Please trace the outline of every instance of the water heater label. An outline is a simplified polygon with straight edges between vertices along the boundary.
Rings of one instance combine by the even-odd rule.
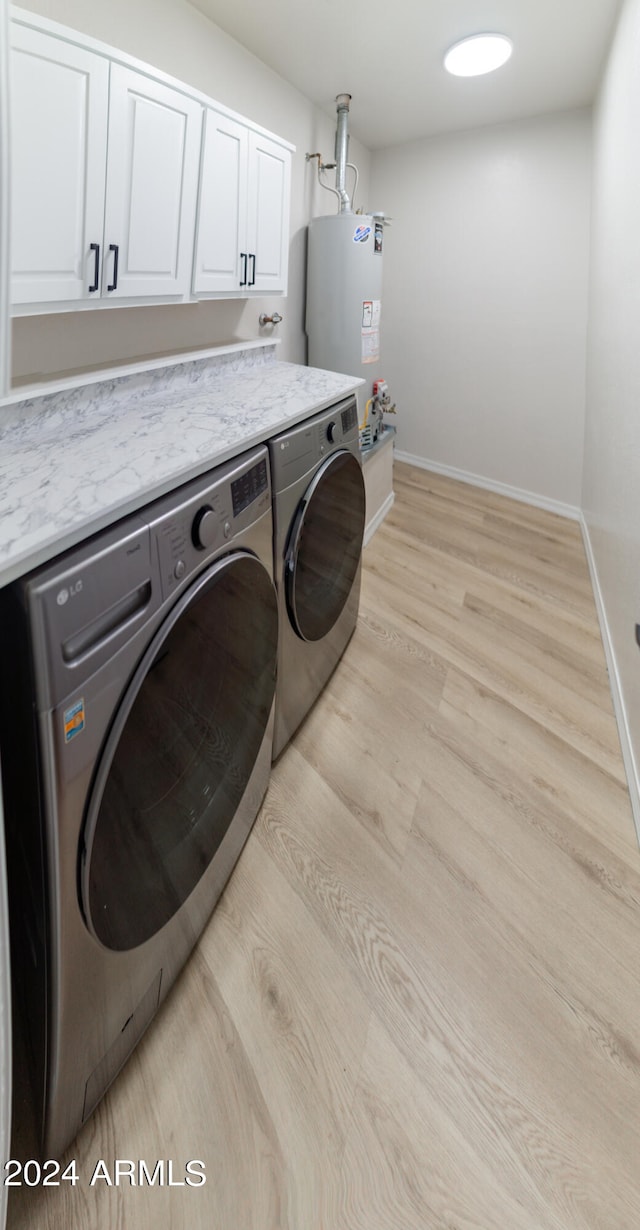
[[[378,329],[362,329],[361,334],[361,362],[364,364],[378,362],[380,354],[380,333]]]
[[[367,241],[371,233],[371,227],[367,225],[361,224],[356,227],[353,237],[353,243],[363,243]]]
[[[362,301],[361,346],[361,360],[362,364],[378,362],[380,352],[380,330],[381,300],[373,300],[371,301]]]
[[[362,301],[362,318],[361,325],[362,329],[379,328],[380,324],[381,304],[381,300]]]

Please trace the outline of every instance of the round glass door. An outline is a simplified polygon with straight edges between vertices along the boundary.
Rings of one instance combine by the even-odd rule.
[[[118,952],[136,947],[156,933],[180,908],[211,863],[232,822],[260,751],[274,697],[278,630],[275,591],[268,573],[255,557],[237,552],[216,564],[179,599],[154,637],[126,692],[108,736],[87,809],[80,877],[83,909],[89,928],[103,945]]]
[[[325,636],[335,624],[351,592],[360,561],[365,522],[365,492],[361,466],[352,453],[345,450],[333,454],[317,472],[300,505],[293,526],[285,561],[285,585],[288,609],[294,629],[303,640],[316,641]]]

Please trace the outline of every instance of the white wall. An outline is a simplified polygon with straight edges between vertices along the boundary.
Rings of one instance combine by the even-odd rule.
[[[579,505],[583,443],[589,230],[590,112],[578,111],[414,142],[373,153],[372,202],[394,218],[386,236],[382,338],[384,374],[398,403],[398,448],[424,459],[571,506]]]
[[[588,369],[583,505],[610,662],[637,824],[640,820],[638,781],[640,761],[640,651],[635,640],[635,623],[640,620],[640,81],[640,0],[625,0],[594,114],[594,173]]]
[[[106,42],[190,84],[297,145],[293,163],[289,293],[286,300],[276,298],[161,307],[108,310],[17,319],[13,326],[14,377],[56,371],[167,350],[269,336],[258,325],[259,312],[276,307],[285,320],[272,335],[282,338],[279,358],[305,363],[304,304],[306,224],[312,215],[334,211],[335,197],[317,187],[314,164],[305,164],[305,153],[320,150],[328,162],[332,159],[335,122],[184,0],[26,0],[21,6]],[[371,155],[354,140],[350,152],[361,173],[360,202],[366,204]]]

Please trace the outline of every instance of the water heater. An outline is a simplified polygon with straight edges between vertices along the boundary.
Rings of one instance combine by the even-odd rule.
[[[364,378],[367,383],[358,393],[359,414],[362,422],[366,403],[372,395],[374,381],[380,377],[380,334],[382,299],[382,259],[384,222],[382,215],[341,212],[335,215],[321,216],[311,220],[308,233],[307,308],[308,361],[310,365]]]
[[[382,213],[354,213],[346,187],[346,169],[351,167],[357,177],[357,168],[348,161],[348,136],[347,129],[350,94],[337,95],[337,120],[335,163],[323,165],[321,153],[307,154],[307,161],[317,159],[318,182],[338,197],[338,214],[315,217],[310,221],[308,235],[306,332],[308,339],[308,362],[312,366],[361,377],[367,382],[357,393],[362,447],[371,446],[381,429],[383,413],[394,411],[380,368],[380,348],[382,301],[382,267],[385,218]],[[330,187],[322,179],[322,172],[336,168],[336,187]]]

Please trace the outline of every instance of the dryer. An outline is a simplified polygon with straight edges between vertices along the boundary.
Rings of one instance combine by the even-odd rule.
[[[277,693],[273,751],[274,759],[279,755],[315,701],[341,657],[356,626],[359,602],[362,548],[365,523],[365,492],[359,448],[358,420],[355,396],[351,396],[269,441],[273,495],[274,539],[274,570],[280,617]]]
[[[205,925],[250,831],[266,789],[271,761],[278,613],[272,574],[272,514],[267,449],[263,447],[184,485],[5,590],[0,613],[3,624],[1,736],[11,893],[10,922],[14,979],[27,1027],[40,1141],[44,1157],[58,1157],[91,1113],[150,1022]]]

